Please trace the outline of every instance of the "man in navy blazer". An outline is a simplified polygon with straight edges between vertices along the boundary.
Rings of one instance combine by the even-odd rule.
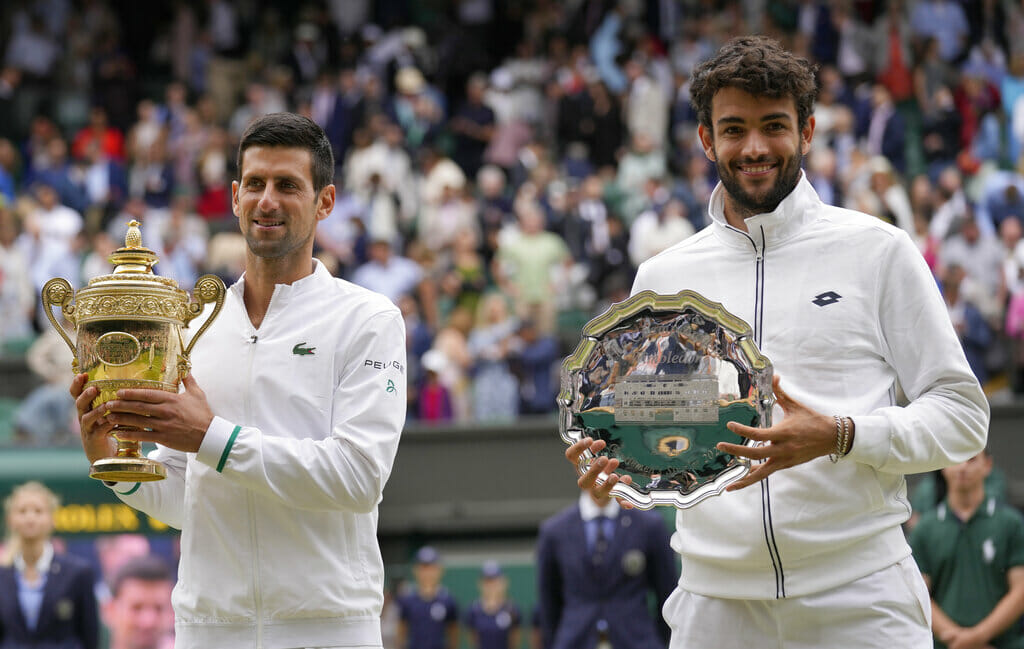
[[[542,644],[543,649],[594,649],[600,639],[606,639],[616,649],[665,649],[670,631],[660,616],[661,607],[675,586],[678,576],[677,562],[669,543],[670,533],[661,515],[657,512],[623,509],[613,499],[593,500],[588,492],[583,492],[579,501],[542,523],[537,548],[539,607]],[[657,610],[652,612],[648,594],[654,594]]]
[[[75,556],[54,553],[50,562],[37,622],[35,629],[28,629],[19,601],[15,569],[12,565],[0,566],[0,649],[26,649],[38,647],[49,649],[97,649],[99,638],[99,620],[94,588],[95,577],[92,567],[88,562]]]

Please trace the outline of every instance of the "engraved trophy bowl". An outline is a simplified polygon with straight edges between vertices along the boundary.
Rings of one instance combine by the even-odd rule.
[[[54,278],[45,283],[40,296],[48,318],[73,352],[72,368],[75,374],[85,373],[89,376],[85,387],[94,386],[100,390],[92,404],[94,408],[116,398],[117,390],[125,388],[146,388],[177,392],[180,380],[190,371],[189,355],[194,344],[220,312],[226,293],[224,283],[213,274],[198,278],[191,298],[173,279],[155,275],[151,267],[159,261],[155,253],[143,247],[139,221],[130,221],[124,247],[112,253],[108,259],[115,266],[111,274],[94,277],[76,293],[66,279]],[[162,480],[166,474],[163,464],[142,456],[139,442],[121,440],[116,436],[119,431],[138,430],[129,426],[115,426],[112,433],[117,443],[115,456],[97,460],[90,468],[90,478],[113,482]],[[213,304],[212,312],[186,346],[181,330],[202,313],[204,304]],[[53,306],[59,306],[64,316],[75,328],[75,343],[53,314]]]
[[[603,440],[608,444],[599,453],[585,452],[577,468],[581,476],[600,455],[619,459],[618,473],[632,477],[632,484],[617,483],[611,493],[641,509],[667,504],[686,509],[718,493],[750,472],[750,460],[716,450],[718,441],[749,445],[754,442],[727,430],[729,420],[755,427],[769,428],[775,399],[772,389],[772,365],[754,343],[750,326],[718,304],[690,290],[667,296],[644,290],[613,306],[585,325],[579,345],[562,363],[559,422],[562,439],[570,445],[585,437]]]

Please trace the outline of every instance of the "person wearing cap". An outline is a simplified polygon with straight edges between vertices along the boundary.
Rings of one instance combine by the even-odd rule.
[[[542,523],[537,542],[538,592],[542,646],[546,649],[595,649],[600,641],[610,642],[615,649],[665,649],[670,629],[656,612],[662,607],[675,586],[679,571],[669,543],[670,533],[664,520],[658,512],[623,508],[608,496],[598,497],[584,491],[577,502]],[[648,603],[652,595],[656,603],[655,610]]]
[[[415,295],[423,279],[423,270],[416,262],[402,255],[394,253],[391,240],[387,235],[371,234],[368,250],[368,260],[357,268],[351,276],[351,281],[355,284],[386,296],[395,302],[404,295]]]
[[[434,547],[424,546],[416,553],[413,571],[415,588],[397,599],[400,618],[398,637],[400,649],[456,649],[459,644],[457,603],[441,582],[444,571],[440,555]]]
[[[507,597],[508,582],[500,565],[495,561],[489,560],[482,565],[478,586],[480,593],[480,598],[473,602],[464,617],[463,622],[470,634],[471,646],[475,649],[517,649],[520,645],[521,625],[521,614],[518,606]]]

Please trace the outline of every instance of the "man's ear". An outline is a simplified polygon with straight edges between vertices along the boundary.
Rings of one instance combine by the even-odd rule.
[[[801,130],[801,151],[802,155],[807,155],[811,148],[811,143],[816,123],[813,115],[808,117],[807,123]]]
[[[712,162],[716,161],[712,132],[703,125],[698,125],[698,136],[706,157]]]
[[[231,182],[231,203],[232,211],[233,215],[237,218],[240,216],[240,212],[238,202],[238,192],[240,187],[239,182],[236,180]]]
[[[336,197],[336,189],[334,184],[330,184],[321,189],[318,199],[318,206],[316,216],[317,220],[324,220],[331,214],[334,208]]]

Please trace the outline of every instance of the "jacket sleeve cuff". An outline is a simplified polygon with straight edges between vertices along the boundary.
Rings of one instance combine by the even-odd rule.
[[[121,482],[103,481],[104,484],[115,493],[120,496],[129,496],[138,491],[142,484],[141,482]]]
[[[847,456],[851,460],[877,468],[881,468],[885,463],[891,451],[891,429],[888,419],[882,415],[868,415],[864,416],[851,417],[855,425],[855,434],[852,448]]]
[[[231,450],[240,431],[241,427],[219,417],[215,416],[212,421],[197,452],[196,459],[204,464],[213,467],[218,472],[222,472],[228,460]]]

